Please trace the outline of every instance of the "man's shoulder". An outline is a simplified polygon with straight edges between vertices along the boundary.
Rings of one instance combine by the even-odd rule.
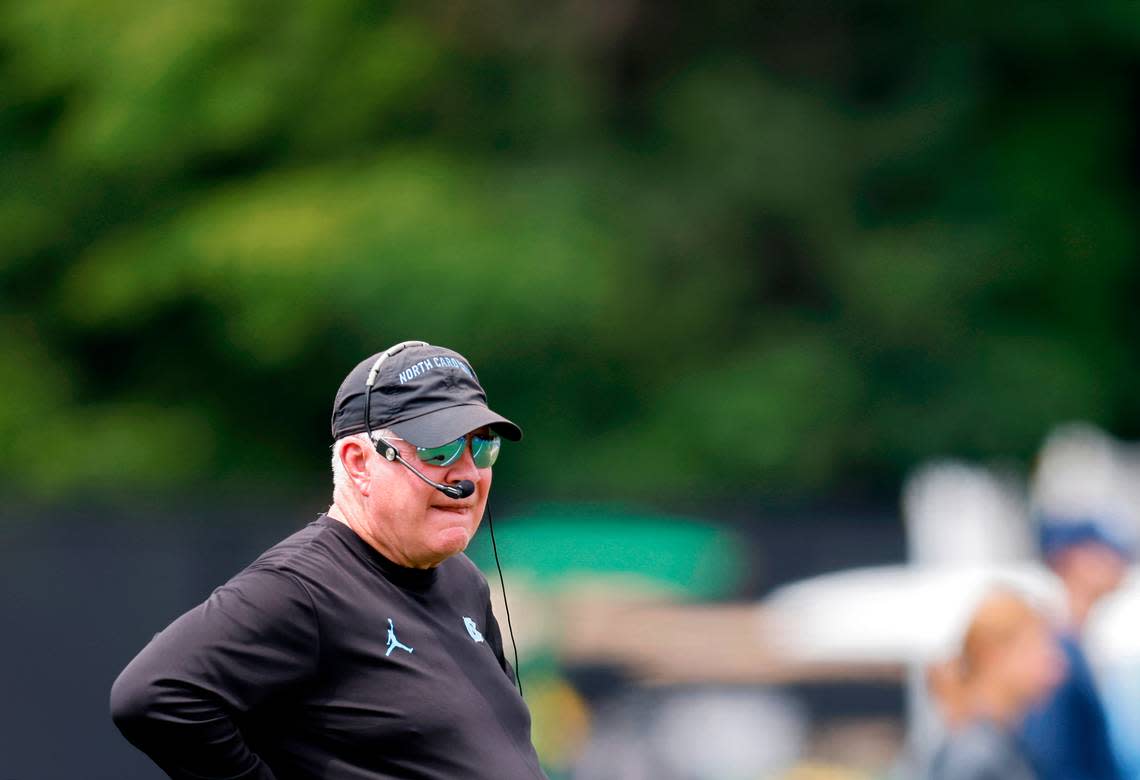
[[[337,555],[335,546],[331,544],[333,532],[328,522],[323,518],[318,518],[272,546],[259,555],[244,571],[261,570],[268,570],[295,576],[305,580],[310,580],[323,574]]]

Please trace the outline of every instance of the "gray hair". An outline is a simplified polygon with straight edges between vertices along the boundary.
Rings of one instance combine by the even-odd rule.
[[[334,492],[346,486],[348,482],[348,476],[339,454],[342,443],[349,441],[354,441],[364,446],[374,446],[369,440],[366,433],[361,432],[349,435],[336,440],[332,446],[331,467],[332,471]],[[400,438],[393,432],[386,428],[372,431],[373,440],[380,437],[390,440]]]

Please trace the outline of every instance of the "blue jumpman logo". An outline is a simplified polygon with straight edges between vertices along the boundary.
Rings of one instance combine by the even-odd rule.
[[[414,652],[413,648],[401,643],[396,637],[393,621],[390,617],[388,620],[389,626],[387,638],[387,650],[385,654],[386,657],[390,655],[394,649],[399,648],[404,650],[410,653]]]

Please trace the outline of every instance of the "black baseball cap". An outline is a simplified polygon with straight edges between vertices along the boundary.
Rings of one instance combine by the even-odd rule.
[[[331,421],[333,440],[352,434],[386,428],[418,447],[439,447],[485,425],[508,440],[519,441],[523,433],[517,425],[488,408],[485,393],[468,361],[456,351],[420,342],[402,342],[357,364],[343,381],[335,397]],[[369,414],[371,426],[366,424],[365,415],[366,384],[373,369],[376,373],[371,389]]]

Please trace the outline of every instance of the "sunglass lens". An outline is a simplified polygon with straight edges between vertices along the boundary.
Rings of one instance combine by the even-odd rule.
[[[492,466],[497,459],[501,444],[501,438],[495,434],[487,437],[477,436],[472,436],[472,452],[474,463],[478,468],[486,468]]]
[[[466,437],[461,437],[451,442],[434,448],[416,448],[420,460],[431,465],[444,466],[450,465],[459,459],[466,444]]]

